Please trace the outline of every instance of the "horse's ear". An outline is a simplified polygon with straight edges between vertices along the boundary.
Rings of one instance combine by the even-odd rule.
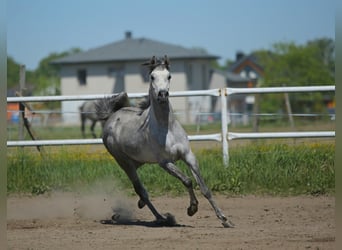
[[[164,58],[164,63],[167,69],[169,70],[170,63],[169,59],[167,55],[165,55]]]
[[[150,65],[152,66],[156,64],[156,58],[157,57],[153,56],[150,61]]]

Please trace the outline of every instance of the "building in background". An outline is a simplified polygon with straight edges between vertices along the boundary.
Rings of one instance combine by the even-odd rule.
[[[232,74],[240,76],[240,80],[233,80],[227,83],[229,87],[250,88],[257,87],[258,80],[263,77],[264,73],[263,67],[258,63],[256,56],[252,54],[246,55],[243,52],[239,51],[236,54],[236,59],[234,63],[228,68],[228,72]],[[243,123],[242,124],[246,125],[250,123],[251,118],[250,114],[254,113],[253,112],[255,101],[255,96],[250,94],[240,94],[231,96],[228,105],[228,110],[230,111],[231,115],[232,124],[234,125]],[[241,80],[245,78],[245,81]]]
[[[263,68],[258,64],[257,59],[254,55],[245,55],[241,52],[237,52],[235,60],[226,71],[217,70],[213,70],[210,84],[210,88],[222,88],[226,87],[233,88],[252,88],[257,87],[258,79],[262,78],[264,73]],[[229,114],[228,115],[229,122],[234,126],[240,124],[246,125],[250,123],[250,115],[253,110],[255,100],[254,95],[246,94],[235,94],[228,97],[228,101],[227,106]],[[219,100],[215,99],[212,104],[212,112],[216,113],[221,111]]]
[[[226,72],[211,68],[212,63],[221,57],[209,53],[202,49],[188,48],[146,38],[134,38],[131,32],[126,32],[123,39],[109,44],[58,59],[52,62],[60,66],[61,88],[61,95],[79,95],[98,94],[106,96],[124,91],[128,93],[147,93],[149,86],[148,68],[141,65],[153,56],[162,57],[166,54],[170,59],[172,77],[170,91],[206,90],[215,88],[236,87],[255,87],[257,80],[263,73],[262,68],[257,63],[252,55],[246,56],[238,51],[236,60]],[[170,98],[173,108],[178,118],[182,123],[191,124],[198,122],[209,122],[220,119],[220,104],[217,97],[205,96],[196,96],[194,97],[182,97]],[[253,96],[243,95],[234,95],[229,98],[228,106],[231,123],[236,124],[249,122],[246,115],[250,111],[254,101]],[[79,107],[83,101],[64,101],[61,107],[63,122],[67,124],[74,124],[79,122]],[[213,113],[216,118],[211,117],[208,113]]]
[[[220,57],[209,53],[201,49],[187,48],[180,46],[145,38],[134,38],[131,32],[126,32],[125,37],[121,40],[102,46],[55,60],[53,63],[60,65],[61,89],[61,95],[76,95],[99,94],[107,95],[124,91],[130,93],[148,93],[149,84],[148,67],[140,65],[153,56],[162,57],[166,54],[170,59],[172,77],[170,91],[180,91],[209,89],[210,85],[210,73],[212,72],[211,63]],[[177,115],[179,120],[184,123],[194,123],[196,120],[196,111],[208,112],[212,109],[210,97],[178,97],[171,99],[174,110]],[[64,123],[75,123],[79,122],[79,117],[75,115],[82,101],[67,101],[62,103],[62,111]]]

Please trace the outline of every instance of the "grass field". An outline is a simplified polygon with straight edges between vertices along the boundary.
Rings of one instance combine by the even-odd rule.
[[[191,142],[191,146],[197,156],[203,176],[208,186],[215,192],[238,194],[281,194],[285,195],[298,194],[318,194],[333,193],[335,189],[335,170],[334,166],[335,148],[335,138],[280,139],[234,140],[229,142],[229,167],[225,168],[222,163],[222,151],[220,142]],[[41,155],[35,147],[25,148],[8,148],[8,180],[8,193],[28,193],[39,194],[55,190],[60,190],[64,191],[90,188],[94,185],[110,182],[109,189],[122,189],[132,193],[134,192],[128,179],[124,173],[107,152],[103,145],[86,145],[82,146],[44,147]],[[175,194],[184,193],[185,189],[179,181],[170,176],[156,165],[147,165],[139,170],[139,175],[149,191],[158,194],[171,193]],[[260,126],[259,132],[269,131],[308,131],[335,130],[335,122],[330,120],[324,121],[314,121],[296,122],[296,128],[271,123]],[[35,129],[39,139],[64,139],[81,138],[79,126],[66,127],[58,126],[41,128]],[[199,130],[197,126],[184,126],[189,134],[220,133],[220,124],[202,125]],[[8,131],[8,140],[16,140],[18,136],[17,127],[11,126]],[[251,126],[228,128],[235,132],[249,132],[253,130]],[[178,162],[178,166],[190,176],[190,173],[183,163]],[[100,133],[99,124],[96,131]],[[25,138],[30,139],[26,132]]]
[[[216,192],[235,194],[281,194],[285,195],[300,194],[317,194],[334,193],[335,183],[335,171],[334,167],[335,145],[330,143],[324,144],[302,144],[298,145],[278,144],[265,144],[257,143],[252,145],[240,146],[231,149],[229,167],[225,168],[222,163],[222,153],[220,149],[211,149],[197,150],[196,153],[202,174],[208,186]],[[90,188],[94,185],[101,185],[101,183],[110,183],[108,191],[119,189],[134,193],[130,182],[124,173],[104,148],[87,146],[78,147],[72,146],[66,146],[56,149],[44,149],[42,156],[33,149],[17,149],[8,154],[8,193],[27,193],[40,194],[54,190],[67,191]],[[177,194],[184,193],[185,189],[179,181],[169,175],[157,165],[147,165],[138,170],[143,182],[149,191],[158,194]],[[190,171],[179,161],[178,166],[190,176]]]

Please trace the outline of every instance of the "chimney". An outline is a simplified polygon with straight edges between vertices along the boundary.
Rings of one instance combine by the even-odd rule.
[[[238,51],[236,54],[236,61],[238,61],[245,56],[243,52],[242,51]]]
[[[126,31],[125,34],[125,39],[131,39],[132,37],[132,32],[130,31]]]

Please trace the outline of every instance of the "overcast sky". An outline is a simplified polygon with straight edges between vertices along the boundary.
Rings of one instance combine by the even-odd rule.
[[[40,60],[53,52],[62,52],[74,47],[86,50],[123,39],[125,31],[131,31],[134,37],[139,38],[143,37],[182,46],[189,48],[198,47],[206,49],[209,53],[221,56],[220,64],[229,59],[233,60],[238,50],[247,53],[257,49],[270,49],[275,42],[294,42],[298,44],[304,44],[309,40],[325,37],[335,39],[335,1],[331,0],[172,0],[168,1],[154,0],[52,0],[9,0],[7,4],[7,47],[8,55],[13,57],[18,63],[25,64],[28,69],[32,70],[36,68]]]

